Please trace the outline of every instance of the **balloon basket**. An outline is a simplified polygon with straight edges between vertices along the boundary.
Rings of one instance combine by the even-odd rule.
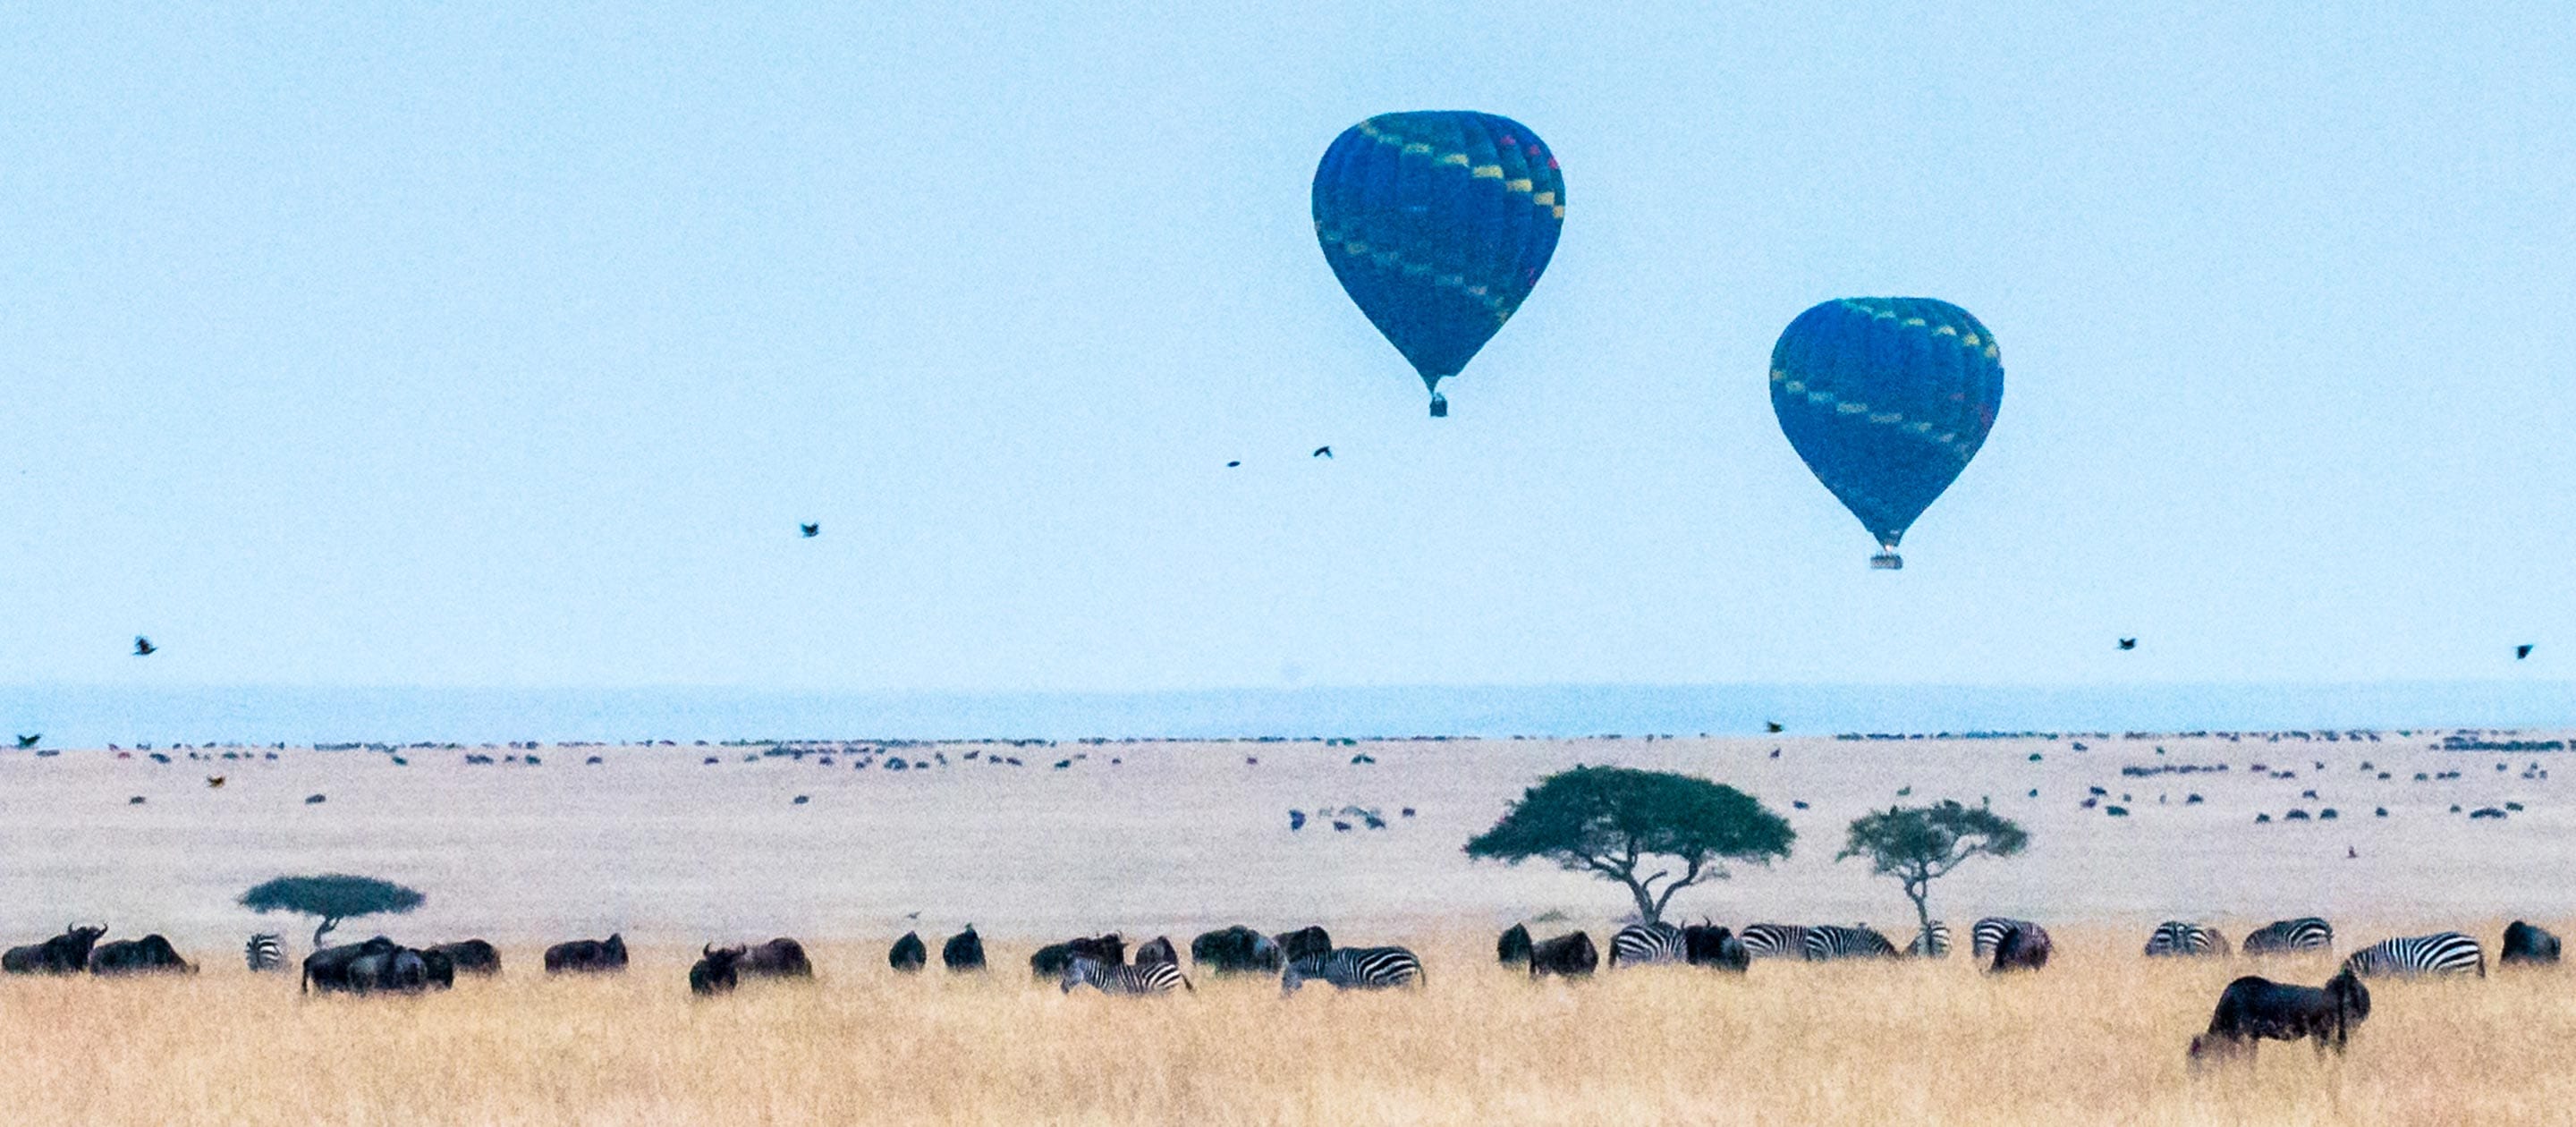
[[[1448,414],[1448,403],[1444,396],[1433,394],[1429,404],[1429,416],[1433,418],[1445,418]]]
[[[1871,557],[1870,566],[1873,570],[1900,570],[1904,567],[1901,556],[1892,551],[1884,551]]]

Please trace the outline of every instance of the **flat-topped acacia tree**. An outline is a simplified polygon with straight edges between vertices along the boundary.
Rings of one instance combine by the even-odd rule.
[[[1918,807],[1897,806],[1856,818],[1848,827],[1847,844],[1835,860],[1864,856],[1871,861],[1874,874],[1897,878],[1919,914],[1917,937],[1929,934],[1931,919],[1927,904],[1930,884],[1974,856],[2013,857],[2027,848],[2028,834],[2014,822],[1983,807],[1972,808],[1947,800],[1934,805]]]
[[[286,911],[318,917],[320,922],[313,936],[315,946],[344,919],[367,915],[407,913],[425,903],[425,895],[410,888],[374,878],[344,874],[326,874],[310,876],[281,876],[262,883],[243,893],[238,904],[259,913]]]
[[[1536,857],[1565,868],[1623,884],[1632,895],[1640,920],[1657,923],[1675,894],[1686,886],[1727,877],[1724,860],[1763,864],[1788,855],[1796,835],[1787,822],[1757,800],[1729,786],[1688,775],[1625,768],[1580,766],[1544,779],[1510,807],[1500,821],[1464,846],[1469,857],[1516,864]]]

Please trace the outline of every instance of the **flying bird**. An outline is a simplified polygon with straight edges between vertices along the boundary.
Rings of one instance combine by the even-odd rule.
[[[1226,463],[1227,468],[1238,468],[1241,464],[1240,460],[1231,460]]]
[[[799,527],[803,538],[814,538],[819,536],[820,528],[819,523],[800,523]]]
[[[1333,450],[1329,445],[1317,447],[1309,457],[1317,457],[1329,459],[1334,457]]]
[[[1766,721],[1766,733],[1777,734],[1783,732],[1784,728],[1781,723],[1774,721]]]
[[[208,776],[205,781],[210,789],[220,789],[226,782],[226,776]]]
[[[2133,637],[2119,639],[2117,644],[2119,649],[2123,651],[2131,651],[2135,649],[2137,644],[2137,639]]]
[[[2527,659],[2535,646],[2529,644],[2516,645],[2515,652],[2516,660],[2522,660]]]
[[[41,733],[33,735],[16,735],[17,747],[21,749],[34,748],[42,738]]]
[[[157,651],[158,647],[150,641],[148,637],[137,635],[135,639],[133,652],[134,656],[147,656]]]

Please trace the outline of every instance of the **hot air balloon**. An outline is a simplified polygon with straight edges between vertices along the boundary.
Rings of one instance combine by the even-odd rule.
[[[1770,372],[1771,399],[1782,430],[1808,467],[1878,541],[1882,549],[1871,561],[1873,568],[1902,568],[1896,548],[1907,529],[1960,474],[1985,440],[1997,416],[2004,378],[1994,337],[1977,319],[1959,307],[1930,298],[1850,298],[1819,303],[1793,320],[1775,345]]]
[[[1469,110],[1380,114],[1343,131],[1318,166],[1312,192],[1313,219],[1325,255],[1348,295],[1415,368],[1431,393],[1430,415],[1447,415],[1439,381],[1457,374],[1521,305],[1545,268],[1558,240],[1564,213],[1563,184],[1555,159],[1534,132],[1507,118]]]

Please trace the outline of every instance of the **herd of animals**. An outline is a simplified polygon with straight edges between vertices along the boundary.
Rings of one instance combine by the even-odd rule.
[[[2321,988],[2244,976],[2225,987],[2207,1030],[2189,1044],[2192,1061],[2251,1057],[2258,1040],[2307,1040],[2340,1053],[2371,1009],[2365,978],[2488,973],[2486,950],[2469,934],[2447,931],[2388,939],[2353,952]],[[1757,958],[1815,961],[1949,956],[1953,937],[1948,925],[1935,920],[1901,952],[1885,935],[1866,926],[1750,924],[1739,933],[1719,925],[1630,924],[1611,935],[1607,965],[1678,964],[1743,974]],[[1193,965],[1212,974],[1276,976],[1285,993],[1317,980],[1341,989],[1373,990],[1423,985],[1420,959],[1400,946],[1337,947],[1324,927],[1310,926],[1274,936],[1238,924],[1199,935],[1189,945]],[[299,991],[408,994],[453,987],[457,975],[497,975],[502,967],[497,948],[480,938],[413,948],[381,937],[317,950],[302,962]],[[1193,990],[1172,940],[1161,936],[1138,946],[1131,963],[1123,936],[1111,933],[1046,945],[1029,958],[1032,974],[1069,992],[1087,986],[1105,994],[1147,996]],[[74,925],[49,940],[0,953],[0,969],[10,974],[132,975],[196,972],[161,934],[101,943],[104,925]],[[710,996],[735,990],[743,978],[812,978],[813,966],[800,942],[783,936],[764,943],[704,948],[687,975],[691,992]],[[1497,939],[1497,959],[1534,977],[1588,977],[1605,961],[1583,930],[1539,940],[1517,923]],[[2027,920],[1988,916],[1970,928],[1971,955],[1990,973],[2037,971],[2047,966],[2055,946],[2044,926]],[[2331,952],[2335,933],[2323,918],[2303,917],[2273,923],[2246,935],[2240,948],[2247,956]],[[629,963],[622,935],[553,944],[542,955],[547,974],[621,973]],[[2169,920],[2152,930],[2143,954],[2161,958],[2228,958],[2232,946],[2214,927]],[[2540,927],[2517,919],[2502,932],[2499,965],[2554,965],[2560,960],[2561,939]],[[941,944],[940,963],[951,972],[986,971],[984,944],[971,925]],[[281,937],[263,932],[245,945],[246,963],[255,973],[287,970]],[[929,947],[917,932],[906,932],[888,951],[888,964],[897,972],[918,973],[928,967]]]

